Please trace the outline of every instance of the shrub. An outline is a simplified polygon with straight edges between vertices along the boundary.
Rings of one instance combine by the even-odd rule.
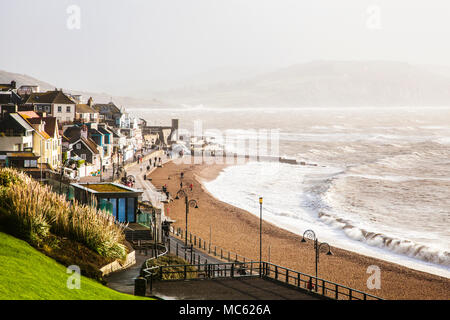
[[[6,187],[10,187],[13,184],[18,183],[22,181],[20,177],[21,176],[18,172],[13,169],[7,168],[3,168],[0,172],[0,186]]]
[[[80,205],[76,201],[72,204],[66,200],[64,196],[52,192],[50,187],[43,185],[24,174],[12,169],[0,169],[0,178],[2,183],[0,187],[0,217],[10,230],[34,244],[38,245],[46,238],[50,231],[58,236],[65,236],[84,244],[104,257],[115,258],[124,258],[126,254],[126,249],[122,243],[124,239],[123,229],[126,227],[122,224],[117,224],[111,215],[88,205]]]

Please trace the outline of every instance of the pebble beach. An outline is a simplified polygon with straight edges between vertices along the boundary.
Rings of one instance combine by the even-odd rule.
[[[259,218],[244,210],[218,200],[206,191],[201,183],[215,179],[226,165],[222,164],[206,164],[180,163],[176,161],[167,163],[150,174],[151,181],[158,189],[165,185],[173,196],[180,188],[180,174],[183,173],[183,187],[189,187],[191,183],[194,189],[187,188],[190,199],[195,199],[198,203],[199,208],[191,209],[188,219],[189,232],[217,246],[253,260],[259,260]],[[450,279],[418,271],[393,263],[333,247],[333,255],[320,254],[318,277],[350,287],[387,299],[450,299]],[[263,220],[263,235],[262,244],[263,260],[304,273],[314,275],[315,271],[313,242],[309,241],[305,243],[301,242],[301,236],[285,230]],[[165,214],[174,221],[173,228],[185,228],[185,206],[183,200],[175,200],[167,204]],[[381,274],[381,284],[380,289],[369,289],[367,285],[368,278],[372,275],[368,272],[368,267],[374,265],[380,268]]]

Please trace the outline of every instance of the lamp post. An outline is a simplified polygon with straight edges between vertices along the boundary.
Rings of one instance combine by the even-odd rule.
[[[260,261],[259,266],[259,270],[260,278],[262,275],[262,239],[262,210],[263,198],[261,197],[259,197],[260,211],[260,248],[259,261]]]
[[[182,189],[180,189],[177,193],[175,199],[179,199],[179,198],[184,196],[185,198],[185,211],[186,217],[185,236],[185,258],[186,256],[186,251],[188,247],[187,243],[188,223],[189,206],[190,206],[194,208],[198,208],[198,206],[197,201],[192,199],[190,200],[189,201],[187,192]]]
[[[318,279],[317,281],[318,274],[318,269],[319,255],[321,248],[326,246],[328,248],[327,255],[332,255],[331,248],[329,244],[325,242],[321,243],[319,243],[315,233],[313,230],[308,229],[303,234],[301,242],[305,243],[306,239],[310,239],[314,241],[315,259],[315,283],[316,281],[315,287],[316,292],[317,290]]]

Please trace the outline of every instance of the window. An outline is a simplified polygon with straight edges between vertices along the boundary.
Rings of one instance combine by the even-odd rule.
[[[84,160],[86,160],[86,154],[81,154],[81,158]]]
[[[127,198],[127,222],[135,222],[135,198]]]
[[[79,144],[76,144],[76,149],[80,150],[81,148],[81,143],[77,143]]]
[[[37,167],[37,160],[28,160],[29,162],[29,167],[33,167],[33,168]]]
[[[66,107],[66,112],[70,112],[71,111],[71,107],[69,106]]]
[[[62,112],[62,107],[60,106],[59,105],[57,109],[59,113]]]
[[[126,202],[125,198],[119,198],[118,201],[118,218],[119,222],[126,222]]]

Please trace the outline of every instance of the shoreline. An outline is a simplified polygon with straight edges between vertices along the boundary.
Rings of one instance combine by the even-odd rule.
[[[175,161],[167,164],[150,174],[153,184],[157,187],[167,184],[169,192],[173,195],[180,187],[180,172],[184,173],[184,187],[192,183],[194,187],[189,197],[198,200],[199,209],[190,209],[188,220],[188,231],[206,240],[211,238],[213,244],[252,259],[259,260],[259,218],[251,213],[221,201],[212,196],[205,188],[202,183],[216,178],[224,168],[231,164],[179,164]],[[450,299],[450,279],[406,267],[372,257],[333,247],[334,256],[320,255],[319,271],[318,277],[360,290],[387,299]],[[267,260],[268,251],[270,246],[270,262],[308,274],[315,275],[314,260],[314,252],[312,241],[299,245],[301,236],[288,231],[263,220],[263,260]],[[166,206],[166,215],[176,221],[172,226],[185,228],[185,213],[184,202],[175,200]],[[377,265],[381,271],[381,289],[368,289],[367,282],[372,273],[367,273],[367,268],[372,265]]]

